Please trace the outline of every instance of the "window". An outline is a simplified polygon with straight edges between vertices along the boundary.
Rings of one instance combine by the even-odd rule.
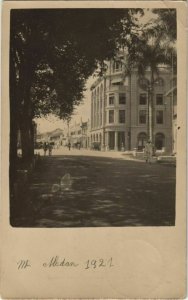
[[[162,149],[165,145],[165,137],[163,133],[157,133],[155,137],[155,146],[156,150],[162,150]]]
[[[146,124],[146,110],[140,110],[139,113],[139,123],[142,124]]]
[[[122,63],[118,61],[115,61],[113,65],[113,72],[118,72],[122,70]]]
[[[119,104],[126,104],[126,95],[124,94],[119,94]]]
[[[139,104],[142,105],[146,105],[147,103],[147,95],[145,92],[144,94],[140,94]]]
[[[144,149],[146,143],[147,137],[146,133],[142,132],[138,134],[137,140],[138,150],[140,150],[140,151]]]
[[[163,105],[163,94],[157,94],[156,97],[156,105]]]
[[[109,123],[114,123],[114,110],[109,110]]]
[[[125,123],[125,110],[119,110],[119,123]]]
[[[109,105],[113,105],[114,103],[114,94],[110,94],[109,97]]]
[[[161,110],[157,111],[156,112],[156,123],[159,124],[163,124],[163,111]]]

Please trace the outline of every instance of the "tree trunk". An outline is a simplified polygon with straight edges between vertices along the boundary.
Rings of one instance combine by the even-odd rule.
[[[26,57],[22,70],[22,80],[21,80],[23,92],[23,98],[22,96],[23,102],[22,113],[20,121],[21,134],[22,154],[22,158],[24,162],[25,163],[29,165],[31,162],[33,158],[34,154],[34,143],[33,124],[32,119],[33,119],[31,98],[30,91],[31,85],[34,72],[34,68],[32,63],[29,63],[29,59],[26,55]],[[28,72],[29,73],[29,77],[27,79],[27,77]]]
[[[34,140],[33,127],[32,118],[26,114],[23,117],[22,115],[21,128],[21,139],[22,155],[22,159],[26,166],[30,164],[34,156]]]

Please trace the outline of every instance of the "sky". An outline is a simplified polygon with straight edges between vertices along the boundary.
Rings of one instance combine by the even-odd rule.
[[[83,122],[88,120],[88,117],[90,120],[90,113],[91,97],[90,88],[92,84],[96,79],[96,77],[91,76],[86,83],[86,90],[84,94],[84,98],[82,103],[76,108],[72,117],[70,125],[72,125],[76,122],[77,123],[79,123],[81,119],[81,117]],[[57,128],[63,129],[67,127],[67,123],[62,120],[59,120],[59,119],[53,116],[48,116],[50,117],[37,119],[35,120],[37,124],[37,129],[38,133],[41,133],[54,130]],[[155,17],[151,12],[152,11],[145,10],[145,15],[140,20],[142,24],[146,23],[147,22],[151,19]]]
[[[87,80],[86,85],[86,90],[84,93],[84,97],[83,101],[75,110],[71,120],[70,125],[76,123],[74,122],[79,123],[81,119],[81,117],[83,122],[88,120],[88,117],[90,120],[90,109],[91,103],[90,88],[92,84],[96,79],[96,76],[94,79],[92,76]],[[52,115],[49,116],[45,118],[40,118],[35,120],[37,124],[37,132],[40,133],[51,131],[52,131],[58,128],[63,129],[67,126],[67,123],[62,120],[60,120],[56,117]]]

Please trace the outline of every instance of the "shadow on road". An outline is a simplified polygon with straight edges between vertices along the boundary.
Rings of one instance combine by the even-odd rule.
[[[113,226],[171,226],[175,224],[175,168],[168,166],[163,166],[155,164],[147,164],[119,159],[99,157],[67,155],[68,156],[59,156],[45,157],[30,178],[25,193],[21,196],[19,200],[22,206],[22,211],[21,215],[15,216],[11,216],[11,225],[19,227],[90,227]],[[62,188],[62,178],[69,178],[68,188]],[[70,176],[66,177],[68,173]]]

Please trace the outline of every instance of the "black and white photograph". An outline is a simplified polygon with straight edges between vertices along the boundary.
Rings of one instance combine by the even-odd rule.
[[[179,129],[177,122],[177,21],[175,8],[154,9],[150,8],[98,9],[91,8],[37,9],[11,9],[10,16],[9,88],[10,126],[9,175],[10,224],[14,227],[56,228],[73,227],[117,227],[150,226],[176,226],[176,173],[177,133]]]
[[[108,1],[56,1],[32,1],[5,1],[2,6],[2,57],[1,146],[2,150],[0,228],[1,243],[0,252],[0,296],[5,299],[186,299],[186,212],[187,182],[186,143],[187,123],[186,118],[187,84],[187,3],[183,1],[130,1],[126,0]]]

